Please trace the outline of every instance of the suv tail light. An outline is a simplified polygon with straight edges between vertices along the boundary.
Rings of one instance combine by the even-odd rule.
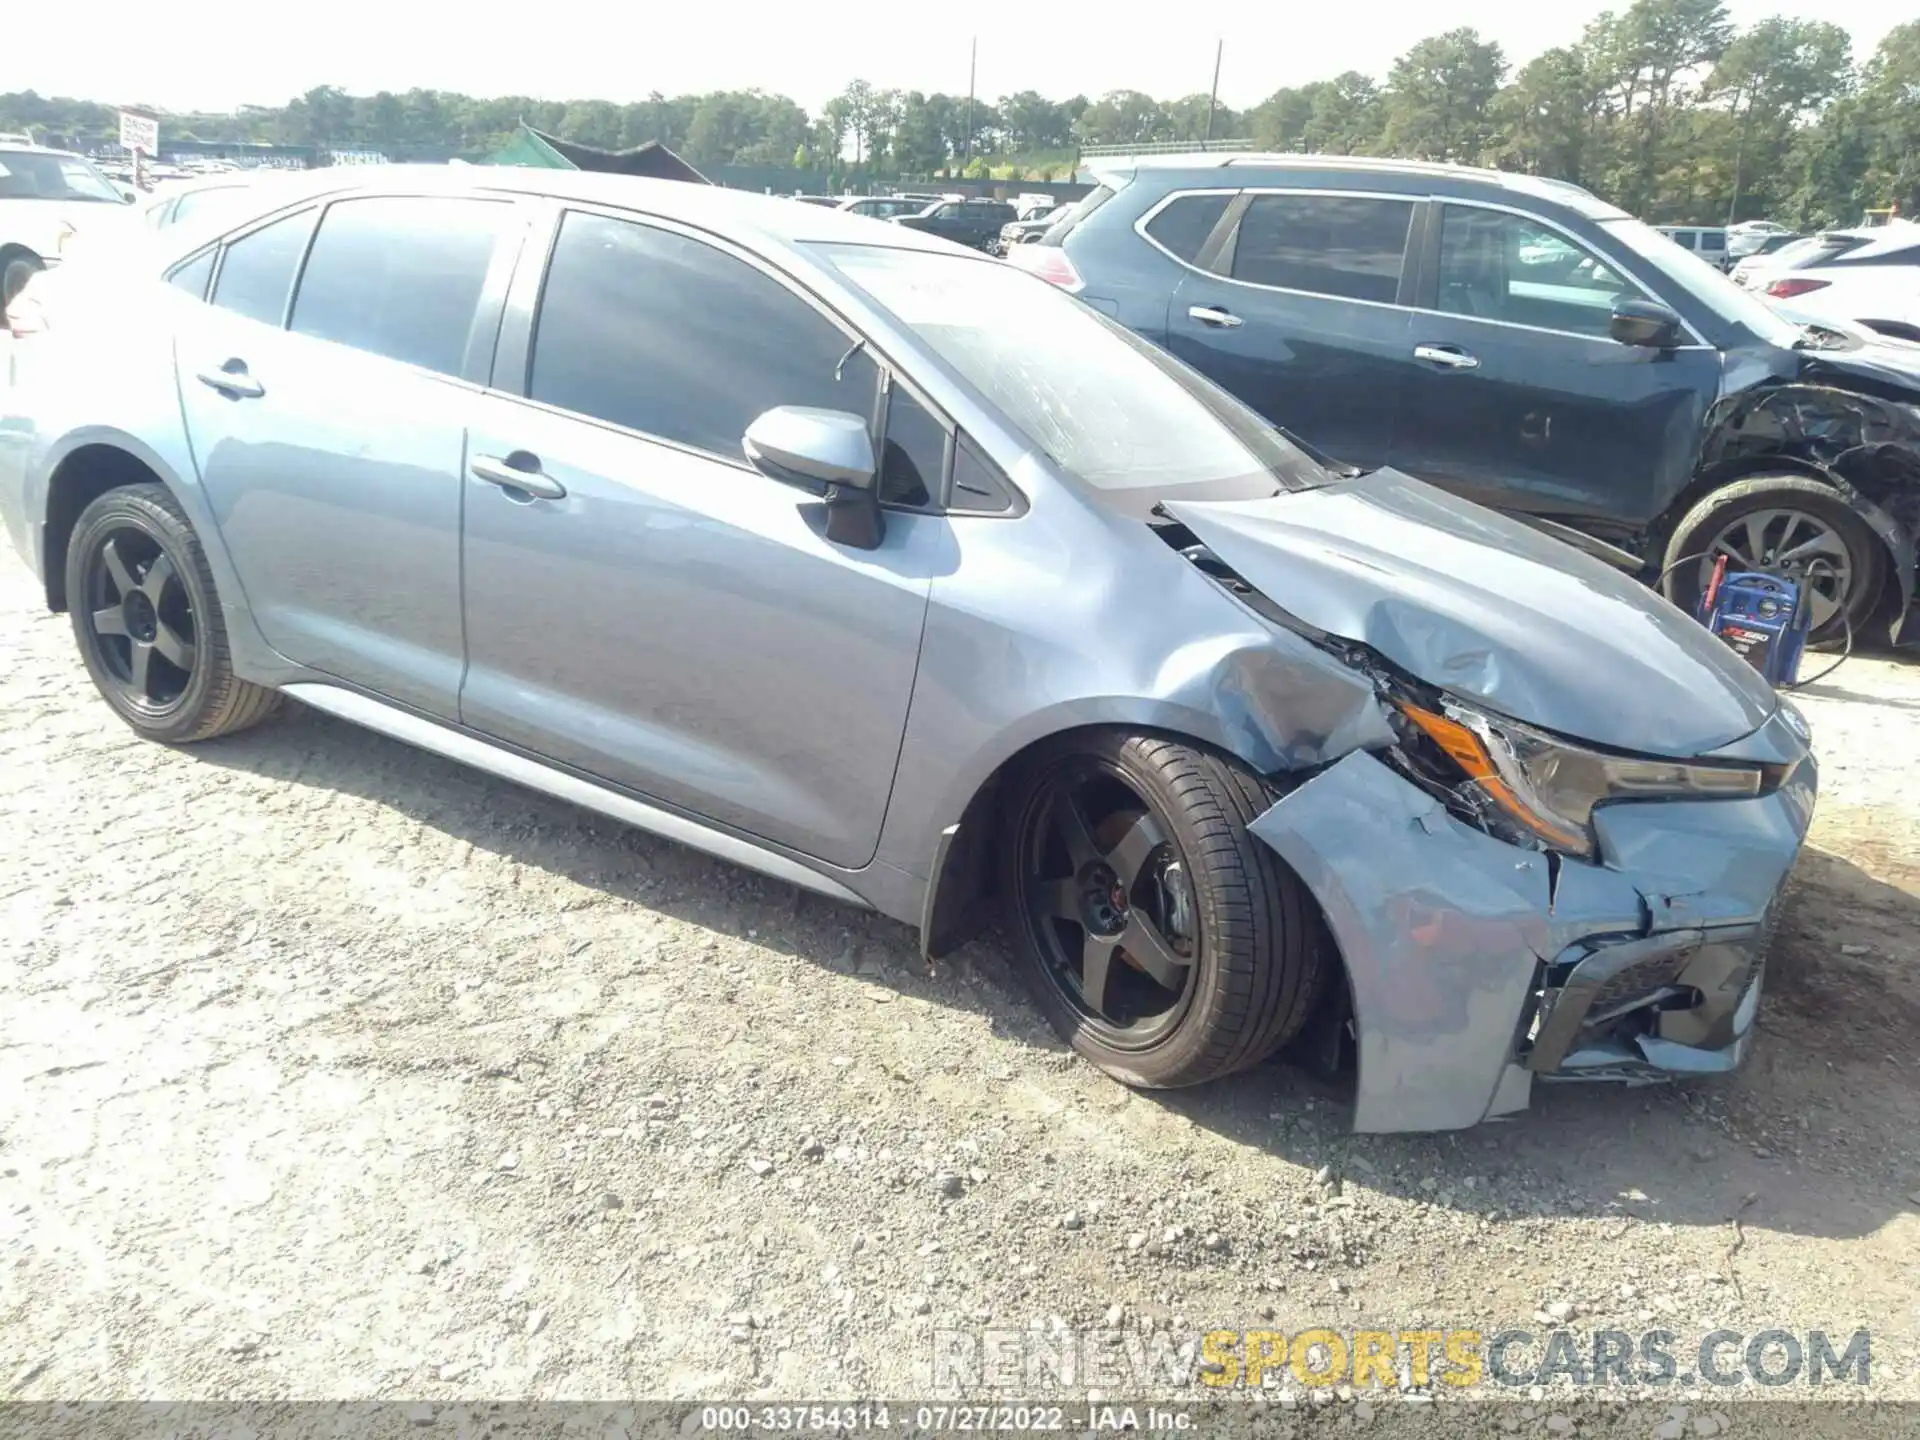
[[[1773,281],[1765,286],[1763,293],[1774,298],[1791,298],[1827,287],[1832,282],[1811,278],[1781,278]]]
[[[1006,258],[1008,262],[1071,293],[1078,293],[1085,283],[1063,248],[1039,243],[1018,245],[1010,247]]]

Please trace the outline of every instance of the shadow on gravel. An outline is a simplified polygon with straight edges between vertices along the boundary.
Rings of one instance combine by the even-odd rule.
[[[1837,856],[1810,849],[1799,863],[1770,964],[1770,992],[1755,1053],[1746,1070],[1723,1081],[1647,1088],[1535,1085],[1532,1110],[1507,1120],[1447,1135],[1351,1136],[1346,1085],[1279,1061],[1206,1088],[1145,1096],[1211,1132],[1313,1170],[1325,1165],[1351,1184],[1468,1212],[1725,1226],[1731,1219],[1799,1235],[1847,1236],[1871,1233],[1907,1206],[1903,1194],[1920,1168],[1920,1068],[1907,1064],[1920,1016],[1913,979],[1898,966],[1920,928],[1920,899]],[[752,873],[297,706],[278,722],[194,750],[195,759],[283,781],[362,796],[473,845],[624,901],[945,1005],[988,1015],[997,1033],[1043,1051],[1063,1050],[1026,998],[997,937],[976,941],[929,978],[910,928]]]

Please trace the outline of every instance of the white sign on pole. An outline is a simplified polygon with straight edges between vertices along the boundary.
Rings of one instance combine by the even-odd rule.
[[[158,141],[158,121],[157,117],[126,111],[119,112],[120,144],[125,149],[142,153],[150,157],[157,157]]]

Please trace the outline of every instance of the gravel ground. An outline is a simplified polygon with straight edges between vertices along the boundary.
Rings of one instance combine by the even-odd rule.
[[[927,974],[910,932],[299,709],[245,736],[178,752],[136,741],[92,695],[66,629],[10,557],[0,563],[0,1365],[0,1398],[563,1398],[926,1395],[937,1327],[1254,1328],[1447,1326],[1872,1331],[1875,1393],[1920,1397],[1920,1072],[1914,956],[1920,929],[1920,666],[1860,657],[1802,695],[1825,762],[1823,803],[1783,921],[1756,1056],[1739,1077],[1683,1089],[1548,1088],[1518,1120],[1445,1137],[1350,1137],[1341,1092],[1280,1065],[1196,1093],[1134,1095],[1073,1058],[1039,1021],[990,942]]]

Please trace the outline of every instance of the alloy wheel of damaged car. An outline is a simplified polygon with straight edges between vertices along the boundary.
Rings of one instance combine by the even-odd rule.
[[[104,699],[143,737],[172,743],[202,740],[254,725],[278,707],[279,693],[238,679],[231,670],[224,624],[218,612],[213,580],[197,535],[171,495],[160,485],[135,485],[109,491],[82,511],[67,549],[66,588],[73,630],[89,673]]]
[[[1161,1089],[1201,1083],[1257,1064],[1299,1032],[1321,991],[1328,945],[1310,899],[1295,876],[1246,828],[1277,796],[1257,778],[1224,757],[1158,737],[1099,732],[1071,737],[1049,749],[1023,776],[1005,854],[1003,893],[1029,985],[1051,1023],[1080,1053],[1128,1084]]]
[[[1802,475],[1762,476],[1725,486],[1697,503],[1678,524],[1668,550],[1669,597],[1692,612],[1709,583],[1716,560],[1725,555],[1729,574],[1745,571],[1789,574],[1806,588],[1810,639],[1816,643],[1840,642],[1850,627],[1856,634],[1872,617],[1882,595],[1886,557],[1885,544],[1830,486]]]

